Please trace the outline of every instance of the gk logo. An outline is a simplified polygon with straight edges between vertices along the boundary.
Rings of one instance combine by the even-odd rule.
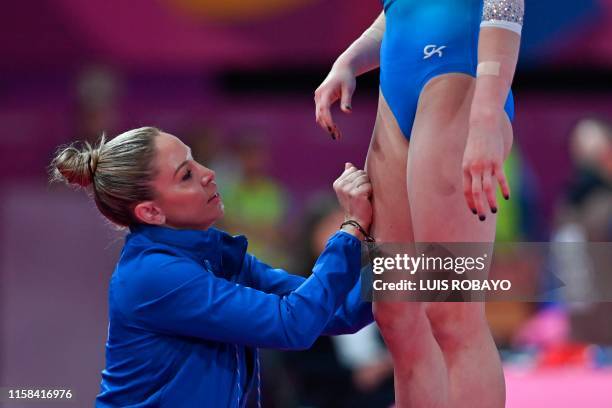
[[[433,55],[437,55],[441,58],[443,56],[442,49],[443,51],[446,47],[447,46],[442,46],[438,47],[438,46],[431,44],[433,45],[429,45],[425,46],[424,50],[424,55],[423,59],[427,59],[433,56]]]

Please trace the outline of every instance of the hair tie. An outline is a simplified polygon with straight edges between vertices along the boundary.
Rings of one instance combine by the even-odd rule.
[[[94,172],[91,166],[92,155],[90,152],[88,155],[88,159],[87,163],[91,178],[93,179],[94,175]]]

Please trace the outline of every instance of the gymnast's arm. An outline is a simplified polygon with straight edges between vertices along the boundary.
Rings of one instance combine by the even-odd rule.
[[[343,66],[349,69],[355,77],[379,67],[380,59],[380,47],[386,24],[384,12],[381,12],[370,27],[363,32],[361,36],[350,45],[335,61],[334,66]]]
[[[356,84],[355,77],[379,67],[380,61],[380,48],[385,29],[385,16],[382,12],[370,27],[357,39],[337,58],[325,80],[315,91],[316,119],[317,123],[335,139],[340,138],[341,134],[332,118],[330,108],[336,101],[340,99],[340,108],[345,113],[351,113],[351,100]]]
[[[486,199],[493,209],[495,203],[495,180],[499,183],[503,194],[507,198],[510,192],[503,170],[503,142],[501,138],[505,102],[508,96],[515,72],[519,53],[524,11],[524,0],[485,0],[478,46],[478,64],[476,84],[469,119],[470,130],[463,163],[464,177],[464,190],[468,206],[482,214],[482,202]]]
[[[521,32],[524,11],[524,0],[485,0],[478,47],[478,70],[475,93],[473,99],[470,120],[498,119],[504,112],[504,107],[514,76],[520,48]]]

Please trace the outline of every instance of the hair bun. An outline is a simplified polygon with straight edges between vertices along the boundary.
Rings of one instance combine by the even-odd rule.
[[[51,164],[52,176],[54,181],[63,179],[65,182],[83,187],[89,186],[93,180],[93,175],[97,166],[99,158],[99,149],[92,149],[91,145],[86,144],[84,148],[81,150],[74,146],[70,146],[59,150],[56,154]]]
[[[151,200],[154,196],[153,181],[156,173],[155,168],[156,151],[155,138],[162,133],[159,129],[152,127],[143,127],[125,132],[115,137],[107,143],[104,134],[94,146],[86,142],[76,142],[58,149],[49,167],[51,182],[57,181],[82,187],[86,187],[93,184],[93,188],[88,193],[93,198],[98,209],[106,218],[116,225],[125,227],[133,224],[146,222],[135,215],[134,208],[140,202]]]

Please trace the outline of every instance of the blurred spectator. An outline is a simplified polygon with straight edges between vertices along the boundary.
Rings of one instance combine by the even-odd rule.
[[[331,337],[321,336],[308,351],[283,353],[283,358],[295,388],[295,404],[300,407],[315,407],[319,408],[334,407],[389,407],[393,402],[393,370],[392,363],[376,327],[373,323],[356,334]],[[300,237],[305,237],[304,244],[300,246],[301,272],[304,277],[311,275],[310,269],[318,256],[323,250],[328,239],[343,221],[343,215],[332,196],[316,199],[307,209]]]
[[[609,242],[612,238],[612,128],[609,123],[599,119],[585,118],[577,123],[570,135],[570,155],[574,168],[573,174],[565,197],[559,202],[556,217],[556,225],[551,236],[552,249],[551,253],[550,272],[564,282],[563,295],[557,302],[546,305],[519,331],[516,337],[517,343],[524,346],[533,346],[543,349],[549,349],[567,343],[575,330],[570,327],[570,315],[581,314],[585,316],[595,316],[595,309],[602,305],[588,301],[596,292],[598,285],[597,279],[602,267],[595,265],[587,244],[591,242]],[[606,327],[606,322],[590,318],[590,326]],[[570,299],[572,303],[567,303],[564,299]]]
[[[265,142],[265,135],[256,129],[242,129],[237,137],[236,155],[240,166],[240,178],[225,185],[220,185],[221,193],[226,204],[226,211],[223,227],[231,233],[239,231],[249,237],[249,251],[265,262],[287,268],[289,264],[284,245],[287,241],[281,228],[285,218],[288,206],[288,196],[281,184],[268,175],[270,159],[269,152]]]
[[[103,132],[113,136],[117,128],[118,113],[117,104],[118,96],[121,84],[116,73],[106,66],[89,66],[81,72],[77,80],[76,133],[75,139],[86,140],[91,143],[96,142]]]
[[[609,194],[612,190],[612,126],[606,121],[593,118],[586,118],[579,121],[574,128],[570,137],[570,154],[575,167],[574,178],[568,190],[567,203],[577,209],[598,192]]]
[[[610,241],[612,237],[612,128],[610,124],[600,119],[586,118],[579,121],[574,128],[570,136],[570,154],[574,168],[572,179],[568,188],[566,197],[559,203],[556,218],[556,227],[552,235],[552,240],[559,242],[579,242]]]
[[[236,185],[241,177],[241,164],[236,156],[229,150],[229,145],[223,143],[224,137],[220,128],[210,123],[194,123],[185,129],[181,134],[186,142],[192,149],[192,155],[195,160],[205,166],[214,170],[216,175],[216,183],[223,194],[227,186]]]

